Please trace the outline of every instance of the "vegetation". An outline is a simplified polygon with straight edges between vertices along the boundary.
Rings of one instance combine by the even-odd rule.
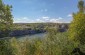
[[[5,37],[9,36],[9,33],[12,28],[13,21],[12,18],[11,10],[12,6],[8,5],[6,5],[1,1],[3,0],[0,0],[0,37]]]
[[[0,53],[7,52],[6,54],[0,54],[3,55],[7,55],[7,53],[11,54],[12,55],[70,55],[71,52],[74,47],[74,44],[68,40],[68,36],[67,33],[58,33],[54,35],[53,35],[52,39],[49,35],[49,32],[48,35],[43,39],[37,38],[33,39],[29,40],[31,39],[25,39],[27,40],[20,41],[14,38],[8,40],[10,41],[6,42],[5,40],[6,44],[6,45],[4,44],[2,45],[6,46],[7,44],[8,46],[7,45],[8,48],[9,49],[5,49],[1,50],[0,48],[1,52],[0,50]],[[10,52],[8,51],[6,50],[10,50]],[[1,48],[3,47],[1,46],[0,46]]]
[[[53,27],[58,28],[60,24],[61,25],[67,25],[68,27],[69,23],[15,23],[12,25],[14,25],[13,29],[16,30],[22,30],[26,29],[30,30],[43,29],[43,30],[47,28],[48,27]]]
[[[84,25],[85,21],[85,14],[84,10],[85,12],[84,7],[84,1],[81,0],[81,2],[80,0],[78,4],[79,12],[75,13],[73,13],[73,20],[71,24],[69,29],[70,39],[71,39],[77,43],[80,44],[78,43],[83,44],[85,44],[85,23]]]
[[[72,50],[75,48],[76,44],[75,45],[74,41],[69,40],[68,37],[68,33],[67,32],[61,33],[57,33],[54,35],[53,31],[49,31],[51,32],[47,34],[46,37],[41,39],[41,38],[27,39],[26,37],[26,39],[22,41],[23,40],[19,40],[15,38],[7,39],[2,39],[4,40],[0,42],[1,46],[0,44],[0,55],[71,55]],[[83,46],[81,46],[81,51],[82,49],[84,53],[85,51],[84,52],[85,47]],[[51,33],[53,35],[48,35]]]
[[[21,40],[19,40],[13,37],[13,38],[3,38],[2,39],[0,38],[0,55],[73,55],[71,54],[76,48],[83,51],[83,52],[85,52],[85,37],[84,36],[85,36],[85,24],[84,24],[85,23],[85,19],[84,18],[85,18],[85,13],[84,13],[84,2],[81,0],[79,1],[79,3],[78,3],[79,12],[73,14],[73,17],[74,18],[72,22],[69,29],[68,32],[58,32],[58,28],[54,26],[52,26],[50,27],[50,25],[46,24],[46,25],[49,25],[44,27],[43,29],[47,30],[47,35],[45,37],[41,39],[42,38],[26,39],[22,41]],[[9,34],[9,32],[6,33],[5,31],[8,31],[11,30],[11,28],[12,27],[11,24],[14,24],[12,23],[11,6],[8,5],[6,5],[2,2],[2,0],[0,0],[0,6],[1,8],[0,8],[0,24],[1,26],[0,26],[0,32],[3,32],[4,34],[0,35],[0,37],[2,36],[9,36],[7,34]],[[34,27],[32,29],[36,30],[35,29],[38,30],[38,29],[42,29],[42,25],[40,26],[40,24],[37,24],[37,26],[35,24],[33,25],[30,24],[30,25],[26,24],[26,26],[31,26],[31,27]],[[41,28],[37,28],[38,26],[39,25]],[[78,55],[78,54],[74,54],[74,55]],[[82,52],[80,51],[80,52]],[[20,25],[21,26],[21,25]],[[78,47],[78,48],[77,47]],[[74,50],[73,50],[74,49]],[[76,51],[77,52],[77,51]]]

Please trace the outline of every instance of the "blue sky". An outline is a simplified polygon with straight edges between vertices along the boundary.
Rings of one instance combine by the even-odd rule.
[[[72,15],[70,15],[74,12],[77,12],[79,10],[77,8],[78,0],[3,0],[5,4],[9,4],[13,6],[12,11],[14,23],[28,23],[43,22],[52,22],[56,23],[61,22],[71,22],[72,20]]]

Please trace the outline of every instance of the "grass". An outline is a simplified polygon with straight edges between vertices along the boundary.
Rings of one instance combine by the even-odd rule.
[[[40,38],[30,39],[32,40],[28,39],[24,40],[25,41],[20,41],[15,38],[13,38],[9,40],[4,40],[0,42],[1,44],[0,47],[1,47],[0,50],[0,55],[70,55],[70,54],[74,47],[75,46],[73,42],[71,42],[68,40],[68,36],[67,33],[58,33],[54,35],[52,35],[52,36],[48,33],[46,37],[42,39]],[[6,48],[2,50],[1,48]],[[2,53],[6,52],[5,53],[5,54]],[[1,45],[3,45],[2,47]]]

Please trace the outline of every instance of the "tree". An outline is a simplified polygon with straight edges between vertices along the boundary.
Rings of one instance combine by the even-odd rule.
[[[12,28],[13,22],[11,11],[12,6],[11,6],[7,4],[7,5],[2,2],[2,0],[0,0],[0,37],[4,37],[9,36],[9,32],[10,32]]]
[[[84,1],[80,0],[78,4],[79,12],[84,12]]]
[[[73,21],[72,21],[69,29],[69,33],[70,39],[79,44],[85,44],[85,19],[84,6],[84,1],[80,0],[78,4],[79,12],[75,13],[73,13]]]

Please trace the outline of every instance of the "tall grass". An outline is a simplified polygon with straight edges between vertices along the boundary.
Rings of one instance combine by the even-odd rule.
[[[15,38],[10,39],[9,41],[7,40],[2,41],[1,39],[0,44],[0,55],[70,55],[71,53],[71,52],[75,46],[73,42],[68,40],[68,36],[67,33],[58,33],[53,35],[52,36],[49,32],[46,37],[42,39],[40,38],[30,39],[32,40],[28,39],[24,40],[25,41],[20,41]]]

